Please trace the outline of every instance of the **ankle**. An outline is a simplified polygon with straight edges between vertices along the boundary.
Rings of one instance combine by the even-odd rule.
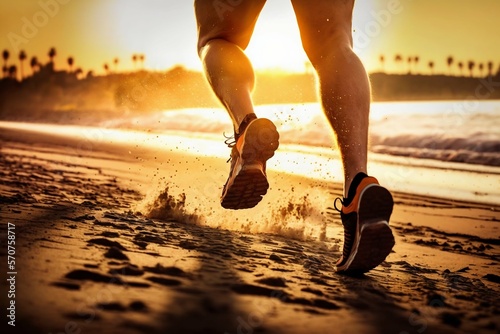
[[[348,206],[352,201],[353,200],[355,195],[356,195],[356,190],[359,185],[364,178],[368,177],[368,175],[367,174],[363,172],[359,172],[352,180],[349,186],[347,197],[344,197],[343,204],[344,206]]]
[[[257,119],[257,117],[255,113],[250,113],[248,114],[247,114],[239,125],[238,129],[236,130],[235,128],[235,138],[237,139],[245,130],[250,123],[251,122],[256,119]]]

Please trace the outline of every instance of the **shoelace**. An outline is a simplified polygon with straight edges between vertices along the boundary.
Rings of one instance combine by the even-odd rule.
[[[223,136],[225,137],[225,141],[224,142],[229,148],[233,148],[236,145],[237,139],[235,135],[229,136],[226,135],[224,131]],[[229,163],[232,159],[232,153],[229,158],[226,162],[227,163]]]
[[[343,211],[341,211],[342,209],[343,204],[344,206],[344,202],[342,198],[338,197],[334,200],[334,209],[340,213]],[[337,201],[339,201],[341,205],[340,210],[337,206]]]
[[[236,143],[237,140],[235,136],[234,135],[230,136],[227,136],[224,131],[223,134],[223,135],[225,139],[224,143],[230,148],[234,147]]]

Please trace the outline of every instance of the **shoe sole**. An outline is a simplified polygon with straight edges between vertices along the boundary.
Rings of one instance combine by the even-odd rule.
[[[352,251],[347,262],[344,266],[337,268],[337,271],[355,275],[364,273],[376,267],[382,263],[390,253],[395,244],[394,237],[388,223],[393,209],[393,200],[392,196],[388,190],[378,185],[373,185],[363,191],[358,209],[358,228]]]
[[[279,135],[274,124],[270,120],[264,119],[256,119],[247,129],[245,135],[245,141],[242,148],[241,157],[242,161],[241,168],[235,177],[232,184],[228,188],[224,196],[221,200],[222,207],[235,210],[253,208],[259,203],[267,192],[269,185],[263,167],[266,161],[273,156],[275,151],[279,145]]]

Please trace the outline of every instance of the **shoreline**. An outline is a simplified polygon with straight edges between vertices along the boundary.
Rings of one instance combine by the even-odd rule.
[[[500,167],[489,166],[398,156],[369,152],[369,162],[370,172],[392,191],[429,197],[446,200],[463,201],[469,203],[486,204],[496,206],[500,201]],[[0,127],[4,133],[5,138],[16,138],[15,131],[20,131],[29,137],[44,134],[41,138],[45,143],[58,145],[59,141],[69,140],[72,145],[66,145],[69,154],[78,155],[81,150],[88,149],[113,153],[120,149],[119,155],[132,155],[137,151],[148,152],[145,159],[152,158],[151,151],[166,149],[170,152],[180,152],[193,156],[200,155],[216,159],[227,159],[227,146],[211,134],[198,134],[181,131],[164,131],[163,133],[131,129],[103,128],[88,126],[8,122],[0,121]],[[342,169],[337,151],[321,147],[281,143],[280,148],[268,163],[268,170],[310,178],[319,182],[340,183],[338,176],[342,175]],[[126,149],[127,145],[134,149]],[[327,170],[320,166],[328,166]],[[13,132],[10,136],[7,131]]]

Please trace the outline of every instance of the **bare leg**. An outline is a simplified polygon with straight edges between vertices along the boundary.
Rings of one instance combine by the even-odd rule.
[[[370,102],[370,87],[366,72],[361,62],[352,50],[351,20],[354,0],[330,0],[316,1],[313,6],[308,0],[292,0],[300,30],[303,46],[319,77],[321,102],[325,113],[336,135],[337,142],[340,150],[344,171],[344,196],[347,197],[348,190],[354,176],[360,172],[367,172],[368,121]]]
[[[266,0],[244,0],[233,6],[226,4],[222,7],[212,0],[196,0],[195,9],[198,25],[199,38],[198,43],[198,51],[203,64],[206,76],[215,94],[227,110],[233,122],[236,132],[240,124],[247,114],[254,112],[251,95],[254,85],[254,72],[251,64],[243,51],[248,45],[257,19]]]

